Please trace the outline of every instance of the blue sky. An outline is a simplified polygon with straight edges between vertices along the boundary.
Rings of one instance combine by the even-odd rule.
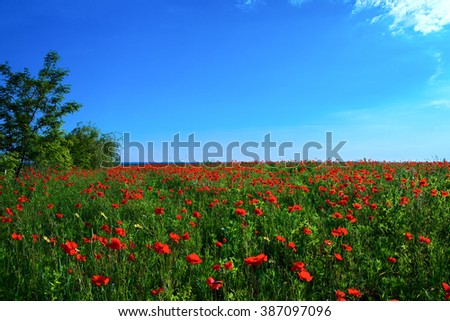
[[[371,159],[378,160],[417,160],[450,159],[450,65],[450,2],[446,0],[425,1],[385,0],[151,0],[118,1],[4,0],[0,3],[0,62],[8,61],[15,71],[28,67],[35,73],[42,65],[43,58],[49,50],[56,50],[61,57],[60,65],[71,70],[66,82],[73,88],[69,97],[84,105],[80,111],[66,118],[65,129],[70,130],[79,122],[94,122],[103,132],[130,133],[132,141],[154,142],[154,161],[162,160],[161,145],[163,141],[171,142],[178,132],[182,141],[193,133],[202,146],[209,141],[216,141],[225,146],[231,142],[257,141],[260,147],[252,149],[263,159],[261,143],[268,132],[277,146],[283,142],[293,142],[293,147],[280,156],[275,147],[270,160],[293,159],[294,152],[301,152],[304,145],[312,141],[322,144],[324,149],[310,151],[309,159],[325,159],[325,132],[333,132],[333,147],[340,141],[347,141],[338,153],[345,160]],[[195,160],[202,160],[202,147],[195,150]],[[235,150],[233,159],[250,160]],[[132,161],[138,161],[137,149],[132,149]],[[188,151],[182,150],[181,157],[187,158]]]

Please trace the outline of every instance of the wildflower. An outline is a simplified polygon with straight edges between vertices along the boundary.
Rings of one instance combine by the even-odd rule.
[[[361,294],[359,290],[353,288],[349,288],[348,290],[348,294],[350,295],[358,298],[361,297]]]
[[[190,255],[186,256],[186,260],[187,260],[189,264],[194,265],[199,264],[203,261],[202,260],[197,254],[193,253],[194,254],[188,254]]]
[[[405,237],[407,241],[411,241],[413,239],[413,235],[409,232],[406,232],[405,235]]]
[[[224,268],[227,270],[232,270],[233,268],[233,263],[230,261],[229,261],[224,264]]]
[[[219,264],[215,264],[212,266],[212,270],[213,269],[217,271],[220,271],[221,267],[221,265]]]
[[[342,256],[338,253],[335,253],[334,255],[337,260],[342,261],[343,260]]]
[[[297,252],[296,246],[294,242],[288,242],[287,247],[291,249],[295,252]]]
[[[98,286],[107,285],[109,283],[110,279],[109,277],[98,275],[94,275],[91,279],[91,283]]]
[[[267,261],[268,259],[267,255],[263,254],[259,254],[259,255],[252,257],[248,257],[244,259],[244,261],[248,266],[252,265],[255,266],[262,265],[262,263]]]
[[[425,243],[429,244],[430,243],[430,239],[421,235],[419,238],[419,242]]]
[[[348,235],[348,233],[347,229],[342,227],[340,227],[332,229],[331,234],[336,237],[346,235]]]
[[[281,236],[276,236],[276,240],[283,243],[285,242],[285,238]]]
[[[78,246],[77,243],[70,241],[66,241],[66,243],[62,244],[61,243],[61,248],[62,248],[64,252],[72,256],[77,254],[78,250],[77,251]]]
[[[353,203],[353,208],[358,210],[362,209],[362,205],[358,203]]]
[[[397,259],[393,257],[388,257],[388,259],[387,260],[391,263],[396,263],[397,261]]]
[[[302,262],[294,262],[292,268],[291,266],[291,271],[303,271],[305,266],[306,265]]]
[[[12,235],[13,240],[18,240],[18,241],[22,240],[23,236],[22,234],[18,234],[15,232],[13,232]]]
[[[180,237],[178,234],[174,233],[170,233],[169,236],[171,238],[173,242],[178,243],[179,243]]]
[[[352,251],[352,247],[346,244],[342,244],[342,248],[348,252],[351,252]]]
[[[110,239],[110,244],[109,242],[106,246],[111,249],[115,250],[119,250],[126,247],[126,245],[122,243],[121,243],[120,239],[114,237]]]
[[[156,242],[154,245],[154,251],[160,254],[171,254],[171,251],[168,245],[160,242]]]
[[[236,208],[235,210],[235,214],[239,216],[243,216],[242,217],[246,216],[246,210],[242,208]]]
[[[337,290],[336,289],[336,293],[335,293],[337,301],[346,301],[345,297],[346,295],[343,291]]]
[[[308,271],[304,270],[303,270],[297,274],[300,279],[300,280],[308,282],[310,282],[313,278]]]
[[[117,235],[125,237],[126,236],[126,232],[125,229],[121,228],[115,228],[115,232]]]
[[[164,214],[164,208],[162,207],[159,207],[155,208],[154,212],[155,214],[160,215]]]
[[[223,284],[223,281],[218,281],[211,277],[208,277],[206,281],[206,282],[209,286],[211,290],[219,290],[220,286],[221,288]]]
[[[182,236],[182,240],[186,241],[190,239],[189,233],[187,232],[185,232]]]

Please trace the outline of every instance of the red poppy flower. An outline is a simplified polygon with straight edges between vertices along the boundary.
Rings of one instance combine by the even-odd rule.
[[[312,234],[312,230],[308,229],[310,228],[304,227],[303,229],[303,233],[306,235],[311,235]]]
[[[430,243],[430,239],[421,235],[419,238],[419,242],[425,243],[429,244]]]
[[[223,243],[219,241],[215,242],[215,245],[218,247],[222,247],[223,245]]]
[[[194,229],[196,227],[196,223],[194,222],[188,222],[188,224],[192,226]]]
[[[347,251],[350,252],[352,251],[352,247],[346,244],[342,244],[342,248]]]
[[[346,301],[345,297],[346,295],[343,291],[337,290],[336,289],[336,293],[335,293],[337,301]]]
[[[80,262],[86,262],[86,256],[80,255],[82,254],[77,254],[75,257],[76,260]]]
[[[413,235],[409,232],[406,232],[405,235],[406,240],[409,241],[413,239]]]
[[[259,208],[255,208],[254,211],[254,213],[258,216],[262,216],[263,215],[263,211],[260,209]]]
[[[110,243],[107,244],[107,247],[114,250],[119,250],[123,248],[126,248],[126,245],[121,242],[120,239],[114,237],[110,239]]]
[[[242,208],[236,208],[235,210],[235,214],[239,216],[243,216],[242,217],[246,216],[246,210]]]
[[[115,228],[115,232],[117,235],[125,237],[126,236],[126,232],[125,229],[121,228]]]
[[[342,227],[340,227],[332,229],[331,234],[336,237],[346,235],[348,235],[348,233],[347,229]]]
[[[78,250],[77,251],[78,246],[77,243],[69,241],[65,241],[67,242],[63,244],[61,244],[61,248],[62,248],[64,252],[72,256],[77,254]]]
[[[334,255],[337,260],[342,261],[343,260],[342,256],[338,253],[335,253]]]
[[[281,236],[276,236],[276,240],[283,243],[285,242],[285,238]]]
[[[389,257],[387,260],[391,263],[396,263],[397,261],[397,259],[393,257]]]
[[[193,217],[197,218],[201,218],[202,215],[197,211],[194,211],[192,215]]]
[[[172,240],[173,241],[176,243],[179,243],[180,237],[178,234],[174,233],[170,233],[169,236]]]
[[[306,265],[302,262],[294,262],[292,268],[291,266],[291,271],[303,271],[305,266]]]
[[[224,268],[227,270],[232,270],[233,268],[233,263],[230,261],[229,261],[224,264]]]
[[[156,242],[154,245],[154,251],[160,254],[171,254],[171,251],[168,245],[160,242]]]
[[[307,282],[310,282],[313,278],[310,274],[310,273],[305,270],[302,270],[302,271],[298,273],[298,278],[299,276],[300,280]]]
[[[6,213],[10,216],[14,216],[14,212],[10,209],[12,208],[6,208]]]
[[[23,236],[22,234],[19,234],[15,232],[13,232],[12,235],[13,240],[18,240],[18,241],[22,240]]]
[[[337,212],[336,211],[333,215],[333,218],[342,219],[343,217],[343,215],[341,213]]]
[[[186,256],[186,260],[187,260],[189,264],[194,265],[199,264],[203,261],[202,260],[197,254],[193,253],[194,254],[188,254],[190,255]]]
[[[135,254],[134,253],[130,253],[127,259],[129,261],[135,261]]]
[[[334,243],[332,241],[328,240],[324,240],[324,244],[327,246],[330,246]]]
[[[217,281],[213,278],[212,277],[208,277],[206,281],[206,282],[209,286],[211,290],[219,290],[220,286],[221,288],[223,284],[223,281]]]
[[[450,286],[446,283],[443,282],[442,285],[443,288],[446,293],[446,297],[445,298],[446,300],[450,299]]]
[[[359,290],[353,288],[349,288],[348,290],[348,294],[358,298],[361,297],[361,294]]]
[[[182,239],[185,241],[190,239],[189,233],[187,232],[186,232],[182,235]]]
[[[109,283],[110,279],[109,277],[98,275],[94,275],[91,279],[91,283],[98,286],[107,285]]]
[[[154,295],[158,295],[165,290],[161,287],[157,289],[151,290],[151,294]]]
[[[156,207],[158,208],[155,208],[154,212],[155,214],[160,215],[164,214],[164,208],[160,207]]]
[[[402,205],[406,205],[411,201],[406,197],[404,196],[400,198],[400,200],[399,204]]]
[[[262,263],[267,261],[268,259],[267,255],[263,254],[259,254],[259,255],[252,257],[248,257],[244,259],[244,261],[248,266],[252,265],[255,266],[262,265]]]
[[[358,210],[362,209],[362,205],[358,203],[353,203],[353,208]]]
[[[288,242],[287,247],[291,249],[295,252],[297,252],[296,246],[294,242]]]
[[[302,209],[302,207],[300,205],[296,204],[292,205],[294,206],[288,206],[288,212],[291,213],[297,211],[301,211]]]
[[[213,269],[217,271],[220,271],[221,267],[221,265],[219,264],[215,264],[212,266],[212,270]]]
[[[119,207],[119,204],[115,203],[111,204],[112,207],[116,209],[120,208]]]

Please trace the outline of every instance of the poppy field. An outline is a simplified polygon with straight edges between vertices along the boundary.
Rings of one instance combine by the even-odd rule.
[[[306,162],[302,163],[246,163],[187,165],[152,165],[104,169],[37,172],[29,168],[15,181],[0,179],[0,300],[120,300],[124,301],[161,300],[342,300],[450,300],[450,164],[446,162],[402,163],[370,162],[326,163]]]

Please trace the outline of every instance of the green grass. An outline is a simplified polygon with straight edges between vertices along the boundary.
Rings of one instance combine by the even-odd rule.
[[[74,170],[67,172],[52,170],[37,173],[29,169],[16,181],[0,180],[0,211],[0,300],[336,300],[336,290],[345,291],[347,300],[445,300],[442,282],[450,282],[450,198],[446,196],[450,188],[450,164],[441,162],[425,163],[390,163],[361,162],[340,164],[222,164],[218,166],[174,166],[116,168],[93,171]],[[309,282],[299,279],[298,272],[290,270],[294,262],[303,262],[313,279]],[[265,253],[268,260],[257,266],[247,266],[243,259]],[[127,247],[116,251],[104,245],[115,236]],[[78,244],[75,255],[66,254],[61,246],[68,240]],[[171,254],[159,254],[153,249],[156,242],[168,244]],[[96,275],[109,277],[107,285],[96,286],[91,280]],[[188,234],[190,238],[177,243],[170,238],[169,233]],[[206,282],[208,276],[222,282],[218,290],[212,290]],[[193,266],[185,258],[192,253],[198,254],[203,261]],[[331,230],[341,226],[348,231],[348,235],[332,236]],[[349,295],[348,288],[360,290],[361,297]],[[236,215],[235,208],[245,209],[245,216]],[[117,235],[115,228],[125,229],[126,236]],[[233,262],[233,270],[224,269],[225,262]],[[12,233],[23,235],[21,240],[13,240]],[[289,206],[300,205],[301,210],[290,211]],[[164,214],[155,214],[155,208],[164,208]],[[419,241],[420,235],[430,239],[429,243]],[[405,232],[410,232],[414,239],[407,241]],[[341,244],[351,245],[351,252],[345,250]],[[255,208],[262,209],[263,215],[255,215]],[[222,265],[219,272],[211,267],[216,264]],[[339,253],[344,260],[337,260],[334,253]],[[351,214],[357,221],[351,222],[347,214]],[[396,258],[396,263],[389,262],[388,257]],[[332,216],[337,212],[341,214],[342,218]],[[201,217],[193,217],[194,212],[200,213]],[[304,228],[313,232],[305,235]]]

